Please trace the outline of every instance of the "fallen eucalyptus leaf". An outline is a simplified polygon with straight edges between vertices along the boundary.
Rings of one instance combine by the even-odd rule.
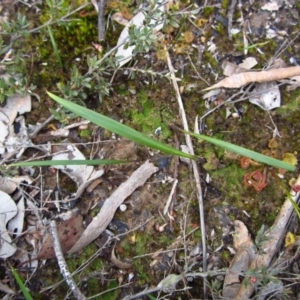
[[[80,237],[84,231],[83,222],[83,216],[76,212],[72,212],[68,217],[68,219],[64,219],[67,217],[62,213],[63,222],[58,223],[57,228],[58,235],[62,250],[63,253],[66,253],[76,242]],[[43,243],[38,255],[37,259],[48,259],[56,257],[53,245],[53,239],[51,233],[46,233],[43,239]]]
[[[293,67],[289,67],[285,68],[273,69],[265,71],[255,72],[246,72],[232,75],[222,80],[218,83],[208,88],[204,89],[204,91],[212,90],[212,89],[224,87],[225,88],[238,88],[250,83],[255,82],[265,82],[276,81],[287,78],[295,76],[300,75],[300,66]]]
[[[259,84],[257,84],[255,88],[251,93],[249,96],[249,102],[259,106],[260,107],[264,110],[268,111],[281,106],[281,98],[280,91],[275,81],[271,82],[266,82]]]
[[[237,251],[232,262],[229,267],[223,284],[223,288],[222,295],[227,299],[233,299],[235,296],[241,284],[239,276],[244,273],[248,270],[251,263],[254,259],[256,255],[256,248],[252,240],[247,228],[243,222],[237,220],[234,221],[235,231],[233,235],[234,241],[234,247]]]
[[[0,245],[0,258],[4,259],[9,257],[13,255],[17,249],[12,245],[11,244],[11,238],[9,234],[8,233],[6,226],[8,221],[12,219],[17,213],[17,207],[15,203],[9,195],[1,191],[0,192],[0,232],[1,238]]]
[[[24,220],[25,212],[25,204],[24,197],[22,196],[17,205],[17,209],[18,211],[15,217],[10,220],[8,224],[8,228],[17,238],[23,231]]]
[[[158,170],[152,163],[147,161],[135,171],[131,175],[126,182],[122,183],[114,192],[105,202],[97,216],[94,217],[92,221],[85,230],[80,238],[76,243],[69,251],[69,253],[77,252],[97,238],[106,228],[112,220],[115,213],[118,208],[128,196],[132,194],[132,192],[140,186],[144,184],[148,178]]]

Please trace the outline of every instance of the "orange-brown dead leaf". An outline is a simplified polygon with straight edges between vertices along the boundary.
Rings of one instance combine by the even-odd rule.
[[[71,217],[71,218],[60,223],[57,226],[58,235],[62,250],[63,253],[66,253],[76,242],[82,234],[84,230],[83,223],[83,219],[82,215],[76,215]],[[44,239],[44,241],[40,251],[38,255],[38,259],[49,259],[55,257],[55,252],[53,246],[53,239],[50,233],[47,233]]]

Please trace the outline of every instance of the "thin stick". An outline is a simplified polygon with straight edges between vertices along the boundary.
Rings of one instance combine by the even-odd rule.
[[[94,253],[75,270],[71,275],[71,276],[75,276],[81,272],[86,268],[100,255],[101,251],[107,247],[112,239],[110,239],[108,239],[101,248],[100,248]],[[113,239],[118,240],[122,237],[126,235],[128,235],[137,230],[143,227],[152,220],[155,217],[151,217],[141,224],[125,233],[119,234],[113,238]],[[62,280],[57,283],[51,286],[46,287],[41,290],[40,293],[45,293],[43,292],[49,291],[50,293],[61,284],[65,281]],[[120,289],[123,286],[119,286]],[[188,234],[190,234],[194,231],[193,229],[193,231]],[[168,250],[171,251],[173,250]],[[169,251],[164,251],[167,252]],[[134,259],[136,258],[135,256]]]
[[[50,222],[50,226],[51,234],[53,239],[53,243],[56,256],[61,273],[63,276],[66,282],[70,288],[73,293],[74,297],[79,300],[85,300],[86,298],[81,292],[77,286],[70,273],[67,266],[66,262],[62,253],[57,231],[56,223],[55,219]]]
[[[200,218],[201,233],[202,237],[203,257],[203,271],[206,272],[207,268],[206,245],[206,239],[205,241],[206,235],[205,228],[204,213],[203,198],[201,185],[200,180],[200,176],[198,168],[196,161],[192,160],[193,171],[196,183],[198,198]],[[188,125],[182,100],[177,82],[175,75],[174,68],[171,61],[169,53],[166,47],[165,48],[167,59],[167,61],[171,77],[172,82],[176,93],[176,97],[178,102],[179,108],[179,112],[182,119],[183,126],[185,131],[189,131]],[[185,134],[186,143],[188,147],[190,154],[194,155],[194,151],[193,146],[190,135]],[[204,281],[203,289],[204,287],[204,299],[206,296],[206,286]]]
[[[156,292],[161,291],[161,287],[154,287],[156,288],[146,289],[143,291],[131,296],[127,296],[121,300],[131,300],[140,298],[147,295],[151,293],[155,293]]]
[[[232,35],[231,31],[232,29],[233,15],[236,3],[237,3],[237,0],[231,0],[231,2],[227,17],[228,17],[228,36],[229,40],[232,40]]]
[[[98,40],[101,41],[105,39],[105,10],[106,0],[99,0],[97,1],[98,3]]]
[[[209,82],[204,78],[203,78],[197,70],[197,69],[193,63],[193,62],[189,54],[188,53],[188,58],[193,68],[199,79],[200,79],[204,82],[209,86],[210,86]],[[201,52],[201,50],[197,50],[200,52]],[[201,46],[200,44],[198,48]],[[203,54],[203,50],[204,50],[203,48],[202,52]],[[198,60],[197,63],[198,65]]]
[[[199,273],[184,273],[181,275],[176,276],[178,277],[177,282],[178,282],[184,278],[185,277],[200,277],[205,278],[214,276],[218,275],[222,275],[226,274],[226,270],[217,270],[219,271],[214,271]],[[151,293],[153,293],[158,292],[163,290],[163,285],[160,285],[160,283],[157,287],[149,289],[145,289],[145,290],[134,295],[124,297],[122,300],[131,300],[135,299],[140,298]]]

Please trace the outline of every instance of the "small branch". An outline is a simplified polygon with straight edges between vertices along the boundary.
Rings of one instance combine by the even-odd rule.
[[[231,0],[231,4],[228,12],[228,34],[229,40],[232,40],[232,32],[231,34],[232,29],[233,15],[235,7],[237,3],[237,0]]]
[[[200,180],[200,176],[197,164],[195,160],[192,160],[192,164],[195,181],[197,190],[199,207],[200,221],[203,252],[203,271],[206,272],[207,268],[206,242],[205,237],[206,239],[205,223],[204,212],[203,197],[201,185]],[[178,85],[175,75],[174,68],[171,61],[169,53],[166,47],[165,48],[167,57],[167,61],[169,69],[171,76],[172,83],[176,93],[176,97],[178,102],[179,107],[179,111],[182,121],[184,130],[189,131],[188,125],[183,104]],[[194,155],[194,151],[193,146],[190,135],[185,134],[186,143],[188,147],[190,154]],[[204,281],[204,299],[206,296],[206,286]]]
[[[55,219],[50,222],[50,226],[51,234],[53,239],[53,243],[56,256],[61,272],[67,284],[70,288],[73,293],[74,297],[79,300],[85,300],[86,298],[81,292],[78,288],[69,271],[61,249],[60,242],[58,236],[56,224],[56,223]]]
[[[40,26],[36,28],[29,30],[29,33],[33,33],[36,32],[45,27],[53,25],[59,22],[66,21],[68,21],[67,18],[83,9],[91,4],[89,3],[87,3],[80,6],[74,10],[68,13],[64,16],[58,20],[56,20],[52,21],[51,19],[47,22]],[[20,37],[21,37],[21,35],[16,38],[16,39]]]
[[[226,274],[226,270],[217,270],[219,271],[214,271],[199,273],[188,273],[180,275],[177,276],[173,274],[169,275],[170,276],[177,277],[177,280],[175,280],[176,283],[183,279],[183,278],[190,277],[200,277],[205,278],[214,276],[219,275],[224,275]],[[145,290],[134,295],[124,297],[122,300],[131,300],[140,298],[149,294],[152,293],[163,291],[164,288],[164,284],[160,284],[165,280],[163,280],[157,287],[149,289],[145,289]],[[168,285],[168,282],[165,283]],[[164,278],[167,279],[168,277]]]
[[[98,7],[98,40],[101,41],[105,39],[105,10],[106,0],[99,0],[97,1]]]
[[[188,53],[188,58],[194,70],[197,75],[197,77],[207,84],[209,87],[210,85],[210,83],[203,77],[202,77],[193,63],[193,62],[189,54]],[[198,62],[200,60],[199,55],[203,53],[204,49],[205,48],[201,45],[198,45],[198,50],[199,54],[198,55],[197,65],[200,65],[200,62]]]
[[[147,295],[151,293],[154,293],[162,290],[161,289],[160,287],[154,287],[156,288],[147,289],[143,291],[131,296],[127,296],[121,300],[131,300],[140,298]]]

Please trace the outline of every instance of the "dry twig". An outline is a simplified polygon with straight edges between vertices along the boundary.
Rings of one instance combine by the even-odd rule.
[[[203,198],[201,185],[200,180],[200,176],[198,168],[196,161],[192,160],[192,164],[196,185],[198,197],[199,209],[200,216],[201,234],[202,238],[203,256],[203,271],[206,272],[207,268],[206,245],[205,236],[206,238],[205,228],[204,215]],[[182,121],[184,130],[189,131],[188,125],[182,100],[177,82],[175,75],[174,68],[171,61],[168,51],[165,46],[166,56],[167,54],[167,60],[173,86],[175,90],[178,103],[179,107],[179,111]],[[190,154],[194,155],[194,151],[193,146],[190,135],[185,134],[186,143],[188,147]],[[206,287],[204,283],[204,293],[205,295]]]
[[[234,11],[237,1],[238,0],[231,0],[231,2],[229,10],[227,15],[228,19],[228,36],[229,40],[232,40],[232,31],[231,33],[232,28],[233,16]]]
[[[103,41],[105,38],[105,10],[106,0],[99,0],[97,1],[98,9],[98,39],[99,41]]]
[[[73,293],[74,297],[79,300],[85,300],[86,298],[81,292],[77,286],[70,273],[67,266],[66,262],[64,258],[60,244],[55,220],[50,221],[50,226],[51,234],[53,238],[53,243],[56,256],[61,272],[66,282],[70,288]]]

